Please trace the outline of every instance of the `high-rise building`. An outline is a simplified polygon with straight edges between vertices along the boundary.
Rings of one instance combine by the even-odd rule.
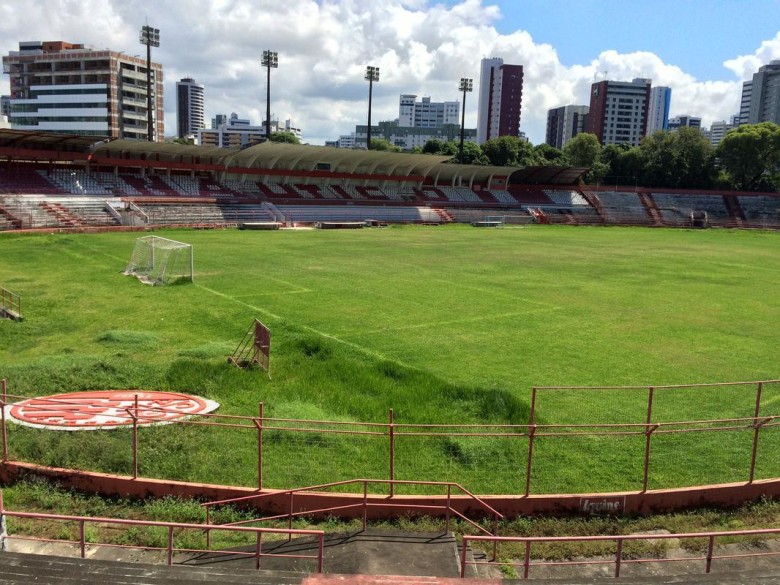
[[[216,114],[214,118],[211,119],[211,123],[210,128],[212,129],[216,129],[228,122],[228,116],[224,114]]]
[[[523,81],[523,66],[504,64],[502,58],[486,58],[481,61],[480,84],[478,104],[477,142],[481,144],[491,139],[506,135],[520,137],[520,129]]]
[[[0,98],[0,115],[10,117],[10,99],[11,101],[10,95],[2,95]]]
[[[650,101],[648,111],[647,135],[651,135],[657,131],[669,130],[669,116],[672,92],[671,87],[659,86],[657,87],[652,87],[650,91]]]
[[[105,49],[96,49],[61,41],[39,42],[19,42],[19,50],[3,56],[3,72],[10,76],[10,118],[12,129],[42,131],[146,140],[148,123],[147,110],[147,74],[146,60]],[[153,131],[157,141],[162,141],[164,136],[163,95],[163,79],[162,64],[151,62],[153,109]]]
[[[205,127],[204,120],[204,86],[195,82],[193,78],[183,78],[176,84],[177,98],[177,137],[182,138],[192,135],[196,135],[197,131]]]
[[[732,117],[732,122],[718,121],[713,122],[708,133],[708,137],[712,146],[717,147],[728,132],[739,125],[739,115]]]
[[[671,131],[675,131],[680,128],[684,127],[695,128],[701,128],[701,118],[688,115],[680,115],[669,120],[668,125],[668,129]]]
[[[651,80],[638,78],[630,82],[612,81],[606,80],[592,84],[588,131],[596,135],[602,145],[626,143],[638,147],[642,137],[646,135],[651,85]]]
[[[399,126],[404,127],[429,128],[436,128],[448,124],[459,124],[460,103],[456,101],[442,102],[431,102],[430,97],[423,97],[421,101],[416,101],[417,95],[405,94],[400,96],[399,105]]]
[[[744,82],[740,112],[740,124],[754,124],[762,122],[772,122],[780,124],[780,60],[773,60],[767,65],[762,66],[753,76],[751,81]]]
[[[546,143],[551,146],[560,149],[570,140],[576,135],[585,131],[589,107],[582,105],[570,105],[548,110],[546,134]]]

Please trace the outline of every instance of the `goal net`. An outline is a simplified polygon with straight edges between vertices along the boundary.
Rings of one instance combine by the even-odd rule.
[[[192,245],[156,236],[145,236],[137,239],[130,260],[125,269],[124,274],[136,276],[141,282],[154,285],[162,285],[193,280],[193,252]]]

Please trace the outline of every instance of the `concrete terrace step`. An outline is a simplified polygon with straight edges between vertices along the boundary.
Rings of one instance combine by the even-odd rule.
[[[299,585],[304,575],[300,573],[277,571],[253,570],[230,567],[215,568],[212,564],[206,567],[179,565],[169,566],[105,560],[72,558],[20,553],[2,552],[0,556],[0,583],[41,583],[62,584],[93,583],[97,585],[183,585],[213,583],[228,585],[241,585],[249,583],[259,585]]]

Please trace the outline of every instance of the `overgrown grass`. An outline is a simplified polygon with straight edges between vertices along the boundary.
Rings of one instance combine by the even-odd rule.
[[[0,322],[0,371],[13,394],[36,395],[92,389],[142,389],[188,391],[221,402],[221,413],[255,415],[262,400],[266,416],[352,422],[386,422],[391,408],[397,423],[523,424],[527,422],[532,385],[658,385],[779,378],[777,349],[780,345],[780,234],[767,232],[544,227],[489,231],[454,225],[446,228],[292,232],[180,231],[164,234],[195,245],[196,277],[193,285],[151,288],[121,274],[137,234],[47,235],[0,235],[0,283],[23,295],[23,323]],[[450,480],[481,493],[519,493],[524,486],[526,438],[399,437],[396,442],[396,478]],[[143,429],[139,437],[142,475],[245,485],[256,485],[257,433],[177,426]],[[264,485],[281,488],[359,477],[388,477],[388,449],[385,437],[267,433],[264,454]],[[642,477],[643,438],[545,438],[536,445],[532,492],[636,489]],[[650,488],[747,479],[751,434],[737,431],[656,438],[652,450]],[[128,473],[132,459],[129,431],[58,433],[10,426],[11,456],[47,464]],[[539,397],[537,423],[644,422],[646,394],[557,393]],[[752,415],[754,394],[704,390],[657,397],[657,414],[663,421]],[[271,377],[237,370],[225,360],[256,316],[273,330]],[[780,475],[780,434],[767,428],[759,446],[758,478]],[[777,414],[780,388],[766,388],[761,414]]]

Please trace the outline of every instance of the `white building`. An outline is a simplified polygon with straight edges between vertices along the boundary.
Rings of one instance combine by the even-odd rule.
[[[458,101],[432,102],[430,97],[423,97],[421,101],[416,101],[417,95],[405,94],[400,96],[399,105],[399,126],[404,127],[427,128],[437,128],[447,124],[459,124],[460,105]]]
[[[195,82],[193,78],[185,78],[176,83],[177,99],[177,137],[182,138],[196,135],[199,129],[205,128],[204,105],[204,86]]]
[[[203,146],[226,147],[245,147],[265,141],[266,137],[265,125],[252,125],[248,119],[240,119],[236,113],[232,113],[226,121],[215,128],[207,129],[200,129],[197,133],[198,144]],[[292,121],[287,119],[282,127],[277,120],[271,120],[271,132],[290,132],[300,139],[301,135],[300,128],[296,127]]]
[[[650,101],[648,109],[647,131],[647,135],[651,135],[657,131],[669,130],[669,116],[672,91],[670,87],[659,86],[657,87],[651,87],[650,94]]]
[[[693,128],[701,128],[701,119],[702,118],[688,115],[679,115],[669,120],[668,125],[668,129],[671,131],[675,131],[680,128],[686,127]]]

